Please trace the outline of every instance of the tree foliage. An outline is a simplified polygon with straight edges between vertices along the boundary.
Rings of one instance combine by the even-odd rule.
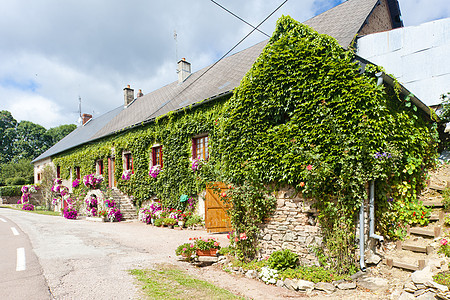
[[[32,183],[33,179],[33,168],[31,161],[48,149],[65,136],[75,129],[77,125],[63,125],[47,130],[42,126],[29,121],[19,121],[15,120],[10,112],[4,110],[0,112],[0,133],[2,136],[0,143],[0,185],[11,184],[15,182],[28,183]]]

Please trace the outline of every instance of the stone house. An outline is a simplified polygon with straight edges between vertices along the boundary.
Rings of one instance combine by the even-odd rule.
[[[124,88],[124,104],[97,118],[84,114],[82,125],[32,162],[35,167],[35,183],[40,182],[43,166],[50,164],[55,168],[58,177],[63,179],[65,185],[71,187],[72,181],[92,172],[103,175],[112,189],[119,189],[130,196],[142,199],[140,203],[155,196],[151,189],[135,194],[140,179],[122,182],[120,177],[127,172],[137,177],[148,173],[152,167],[160,166],[164,169],[177,161],[172,154],[165,154],[170,142],[158,133],[159,124],[170,117],[193,117],[197,109],[205,109],[214,117],[218,117],[217,112],[213,112],[214,108],[229,99],[235,89],[260,55],[268,41],[262,41],[256,45],[225,58],[213,65],[192,73],[190,63],[183,59],[178,62],[178,80],[145,95],[140,90],[135,97],[133,89],[128,86]],[[334,37],[344,49],[352,47],[356,36],[394,29],[403,26],[397,0],[349,0],[303,23],[320,33]],[[311,244],[321,244],[321,234],[315,220],[316,213],[311,201],[304,199],[289,187],[278,192],[277,210],[270,221],[261,228],[262,236],[261,250],[267,254],[280,248],[289,248],[300,254],[302,262],[313,263],[316,259],[308,249]],[[190,148],[190,158],[201,158],[207,161],[215,136],[199,124],[196,128],[191,129],[184,139],[183,149]],[[200,196],[199,201],[200,212],[208,220],[208,207]],[[412,101],[429,116],[431,110],[414,96]],[[174,193],[174,199],[187,192],[180,190],[167,191],[160,187],[164,193]],[[393,79],[384,74],[379,74],[386,84],[393,84]],[[119,140],[129,134],[135,136],[130,143]],[[401,92],[406,95],[410,92],[402,87]],[[218,222],[217,218],[213,218],[211,227]],[[360,61],[363,68],[367,62],[361,58]],[[141,144],[143,149],[136,152],[131,149],[138,149]],[[71,162],[66,161],[76,157],[78,160]],[[63,161],[67,162],[65,166],[59,165]]]

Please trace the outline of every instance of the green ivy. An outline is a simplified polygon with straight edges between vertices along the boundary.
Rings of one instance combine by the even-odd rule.
[[[378,193],[395,193],[401,181],[416,178],[417,184],[423,179],[424,169],[432,165],[435,154],[436,139],[435,128],[410,100],[410,97],[400,98],[398,89],[377,86],[373,68],[362,74],[353,54],[341,48],[335,39],[325,35],[321,35],[289,17],[283,17],[278,20],[276,30],[264,50],[227,103],[222,117],[220,139],[217,151],[220,155],[221,169],[235,183],[240,184],[253,177],[260,182],[294,186],[307,197],[315,198],[320,212],[319,218],[325,237],[326,249],[334,267],[347,268],[354,260],[353,250],[356,214],[361,202],[367,198],[365,184],[372,179],[377,181]],[[416,186],[411,186],[405,195],[396,193],[396,201],[411,201],[417,192]],[[386,154],[380,158],[377,154]]]
[[[224,181],[233,183],[237,191],[242,191],[230,213],[239,234],[246,232],[247,237],[255,235],[257,226],[274,206],[268,197],[257,198],[261,185],[278,187],[284,185],[293,186],[307,197],[315,198],[320,212],[319,220],[324,234],[325,256],[329,258],[332,267],[350,271],[354,262],[354,240],[356,213],[362,201],[367,198],[366,183],[372,180],[377,181],[377,217],[382,223],[379,229],[388,228],[390,223],[399,221],[398,214],[393,220],[382,217],[383,213],[399,206],[386,205],[387,198],[397,202],[412,203],[423,185],[425,170],[433,164],[437,138],[435,125],[415,106],[410,97],[401,97],[398,82],[393,88],[378,86],[374,74],[379,68],[369,67],[362,75],[360,65],[355,62],[354,54],[341,48],[335,39],[318,33],[289,17],[281,17],[278,22],[275,32],[260,56],[235,90],[231,99],[225,98],[165,115],[154,122],[119,132],[112,136],[61,154],[53,161],[60,166],[64,177],[69,177],[69,169],[80,165],[83,175],[95,172],[95,160],[108,158],[115,148],[116,168],[115,177],[121,190],[134,197],[137,204],[156,195],[165,206],[180,209],[184,206],[178,201],[181,195],[196,195],[204,189],[206,181]],[[202,133],[208,133],[210,138],[210,159],[198,173],[190,169],[191,138]],[[155,142],[163,145],[163,169],[156,179],[148,176],[151,147]],[[121,180],[123,151],[131,151],[134,162],[134,173],[129,181]],[[253,239],[243,239],[250,245],[241,251],[251,256],[254,252],[245,252],[253,246]],[[248,211],[248,215],[239,220],[243,211]],[[256,204],[251,210],[249,203]]]
[[[188,108],[175,114],[171,113],[158,119],[154,122],[126,131],[121,132],[115,135],[61,154],[54,159],[54,164],[61,167],[61,176],[67,179],[70,175],[70,170],[77,166],[81,169],[82,176],[95,172],[95,162],[103,158],[105,182],[108,182],[108,159],[112,154],[112,148],[115,153],[115,179],[120,190],[133,197],[138,206],[144,201],[156,196],[161,200],[164,206],[179,209],[184,208],[185,204],[179,201],[181,195],[196,196],[205,186],[206,181],[200,180],[198,174],[194,173],[190,167],[192,137],[201,134],[208,133],[211,141],[216,140],[217,124],[225,99],[193,108]],[[149,176],[152,145],[157,143],[163,145],[163,168],[156,179]],[[130,151],[133,158],[134,173],[128,181],[122,180],[123,166],[122,153]],[[210,152],[214,154],[214,142],[212,142]]]

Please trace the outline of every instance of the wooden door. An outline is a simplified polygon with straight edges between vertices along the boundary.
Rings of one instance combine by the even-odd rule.
[[[227,211],[230,207],[230,205],[223,202],[218,194],[228,191],[228,187],[222,183],[215,183],[213,184],[208,184],[206,189],[205,206],[205,226],[208,232],[227,232],[232,231],[231,223],[230,218],[227,213]]]
[[[108,158],[108,185],[110,188],[115,187],[116,187],[115,176],[114,177],[115,171],[115,158]]]

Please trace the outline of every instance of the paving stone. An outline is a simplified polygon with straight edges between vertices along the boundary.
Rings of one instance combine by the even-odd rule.
[[[388,289],[389,285],[387,280],[382,278],[376,277],[361,277],[363,278],[359,278],[357,283],[360,287],[371,290],[372,291],[379,291]]]
[[[435,293],[429,291],[425,293],[420,296],[416,297],[416,299],[423,300],[433,300],[437,299],[435,297]]]
[[[412,273],[411,276],[411,280],[416,284],[423,284],[428,281],[432,281],[433,280],[432,277],[433,275],[429,266],[426,266],[423,270],[419,270]]]
[[[283,280],[277,280],[276,285],[276,286],[281,287],[285,287],[285,285]]]
[[[439,284],[433,281],[428,281],[424,284],[427,286],[435,289],[441,292],[445,292],[449,291],[449,288],[447,286]]]
[[[315,285],[314,289],[324,291],[328,293],[332,293],[336,291],[336,287],[332,284],[330,283],[320,282],[316,284]]]
[[[313,282],[304,280],[298,280],[297,282],[298,290],[305,291],[312,291],[314,288],[315,284]]]
[[[245,276],[248,278],[253,279],[258,277],[258,272],[255,270],[250,270],[246,272]]]
[[[413,282],[409,282],[404,285],[404,290],[407,292],[413,293],[418,289],[414,283]]]
[[[406,300],[415,299],[415,296],[412,294],[407,292],[403,292],[398,299],[399,300]]]
[[[339,284],[338,283],[337,288],[341,290],[345,290],[356,289],[356,283],[354,282],[344,282]]]
[[[286,287],[291,290],[295,290],[294,291],[298,290],[298,283],[295,281],[291,279],[288,278],[284,280],[284,283],[285,287]]]

